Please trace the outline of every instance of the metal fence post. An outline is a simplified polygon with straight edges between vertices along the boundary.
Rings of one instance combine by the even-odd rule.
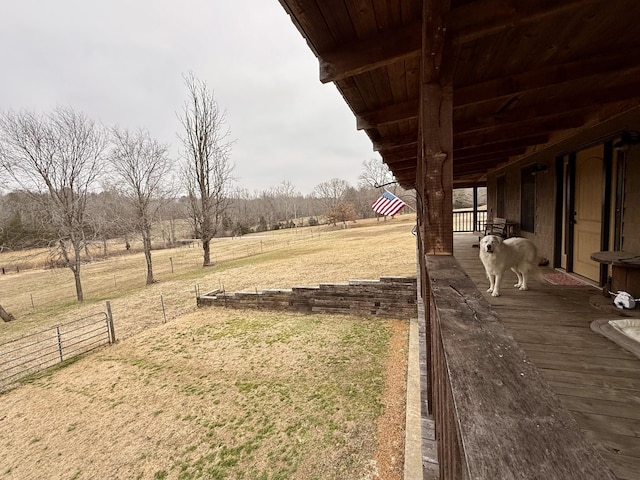
[[[56,326],[57,339],[59,352],[60,362],[64,362],[63,355],[63,351],[61,335],[59,326]]]
[[[112,344],[116,342],[115,332],[112,313],[110,301],[106,301],[107,317],[107,324],[109,336],[109,343]]]

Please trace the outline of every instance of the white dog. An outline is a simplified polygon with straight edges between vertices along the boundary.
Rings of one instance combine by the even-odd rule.
[[[536,245],[528,239],[517,237],[509,238],[504,240],[498,236],[488,234],[480,242],[480,251],[479,256],[484,266],[490,285],[488,292],[495,297],[500,296],[500,284],[505,271],[510,268],[517,276],[518,282],[514,285],[521,290],[528,290],[528,278],[530,273],[537,270],[538,255]]]

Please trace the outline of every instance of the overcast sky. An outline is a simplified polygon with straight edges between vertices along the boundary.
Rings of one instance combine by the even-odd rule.
[[[338,177],[355,185],[364,160],[377,157],[366,134],[356,130],[355,118],[333,84],[322,85],[318,79],[318,61],[277,0],[0,0],[0,110],[33,110],[45,114],[57,105],[71,107],[108,126],[116,125],[133,130],[144,127],[159,141],[172,145],[172,155],[178,157],[180,123],[177,117],[187,96],[183,75],[190,72],[207,83],[220,107],[226,111],[228,127],[235,142],[232,153],[238,185],[252,192],[276,186],[286,180],[304,194],[310,193],[317,184]]]

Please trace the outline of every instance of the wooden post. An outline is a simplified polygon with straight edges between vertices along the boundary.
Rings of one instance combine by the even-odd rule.
[[[108,332],[109,332],[109,343],[113,345],[116,341],[115,332],[111,307],[110,301],[107,301],[106,303]]]
[[[421,186],[426,224],[425,239],[427,254],[453,254],[453,218],[452,201],[453,179],[453,124],[452,41],[446,35],[445,17],[448,13],[450,5],[448,0],[423,0],[423,36],[420,104],[421,156],[419,160],[423,165],[422,176],[418,181]]]
[[[416,181],[416,189],[419,203],[418,214],[418,241],[421,288],[425,319],[426,353],[429,372],[426,399],[430,413],[433,409],[433,326],[431,320],[430,280],[426,260],[426,254],[453,255],[453,216],[452,201],[453,179],[453,131],[452,70],[451,66],[452,42],[447,36],[444,20],[450,9],[450,0],[423,0],[423,14],[418,143]]]
[[[478,223],[478,187],[474,185],[473,190],[473,224],[472,231],[476,231],[480,230]]]

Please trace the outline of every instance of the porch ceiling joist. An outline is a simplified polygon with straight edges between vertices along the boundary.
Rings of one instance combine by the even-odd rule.
[[[561,98],[552,98],[547,101],[519,107],[520,97],[514,96],[509,103],[509,107],[502,111],[484,116],[470,115],[470,118],[461,118],[456,121],[455,128],[457,132],[467,132],[492,127],[500,127],[520,122],[527,122],[533,119],[542,119],[557,116],[560,111],[562,115],[569,115],[582,112],[586,109],[591,110],[595,107],[606,108],[607,105],[624,100],[637,99],[640,95],[640,76],[630,84],[613,86],[600,90],[587,92],[576,90]]]
[[[404,148],[410,146],[416,147],[416,134],[411,132],[410,134],[390,135],[373,140],[372,141],[374,151],[381,152],[387,152],[389,153],[399,148]]]
[[[452,9],[450,18],[448,23],[451,28],[454,43],[466,43],[513,28],[540,21],[548,17],[582,8],[589,4],[602,3],[602,0],[567,0],[560,2],[553,0],[543,0],[532,2],[524,2],[516,0],[475,0]]]
[[[415,169],[417,160],[416,155],[415,157],[393,162],[384,161],[390,166],[393,166],[394,171],[402,172],[403,171]]]
[[[358,130],[364,130],[383,126],[410,120],[416,120],[418,117],[418,110],[419,100],[417,98],[404,102],[390,105],[373,111],[360,113],[356,115],[356,125]]]
[[[572,61],[566,61],[534,69],[528,69],[485,81],[462,85],[455,88],[454,107],[467,106],[503,98],[507,98],[539,90],[556,88],[563,86],[569,86],[576,80],[589,81],[594,85],[604,76],[631,74],[640,70],[638,63],[635,59],[638,50],[630,46],[623,50],[617,50],[608,54],[599,54],[589,58]]]
[[[333,50],[322,53],[319,60],[320,66],[320,80],[324,83],[333,82],[379,68],[412,56],[417,56],[421,49],[421,22],[417,21],[409,25],[401,27],[391,31],[385,31],[367,39],[347,45],[342,45]]]
[[[553,77],[549,72],[541,71],[529,74],[526,79],[518,79],[513,77],[487,82],[481,85],[473,85],[454,90],[454,111],[478,102],[492,102],[501,98],[509,99],[509,109],[499,112],[493,112],[482,118],[475,117],[479,123],[491,122],[496,124],[500,121],[507,123],[540,115],[546,115],[561,111],[565,112],[585,107],[592,107],[606,104],[637,96],[640,89],[640,66],[621,67],[618,63],[618,68],[613,68],[610,74],[628,74],[633,79],[625,85],[603,86],[599,89],[592,89],[587,92],[571,90],[563,97],[554,96],[545,102],[522,108],[514,108],[522,97],[532,90],[555,87],[563,83],[570,85],[567,75],[567,70],[559,67],[555,67]],[[387,106],[374,111],[360,113],[356,115],[357,130],[372,129],[405,121],[417,119],[418,99]],[[473,130],[468,125],[460,126],[460,119],[456,119],[456,127],[461,131]]]
[[[483,178],[482,168],[486,171],[527,152],[539,151],[555,141],[640,106],[640,39],[636,33],[640,18],[640,3],[635,0],[465,0],[446,0],[446,13],[435,12],[446,29],[445,36],[450,43],[443,68],[452,68],[452,79],[447,88],[452,88],[454,182],[460,184]],[[365,131],[377,151],[404,186],[413,186],[424,172],[411,168],[418,154],[420,120],[421,70],[423,9],[441,4],[432,0],[279,0],[318,59],[323,82],[333,81],[355,115],[357,128]],[[434,47],[427,39],[423,46],[428,53]]]
[[[318,56],[320,65],[320,80],[324,83],[332,82],[373,70],[410,57],[417,57],[421,50],[421,22],[417,21],[393,30],[386,30],[358,41],[338,46],[328,51],[320,52]],[[474,2],[452,10],[448,22],[452,31],[453,43],[460,44],[545,17],[581,7],[590,2],[583,0],[566,1],[561,3],[541,1],[523,10],[517,1],[498,2],[494,0]],[[473,19],[472,23],[466,22],[469,18]]]
[[[491,143],[485,143],[481,145],[466,146],[462,146],[454,140],[454,147],[456,154],[456,158],[472,157],[476,155],[491,154],[501,153],[516,148],[526,147],[534,145],[547,143],[549,136],[548,134],[537,134],[532,136],[526,137],[513,138],[508,140]]]
[[[471,163],[476,163],[484,161],[491,161],[497,158],[507,158],[525,154],[527,150],[525,146],[521,146],[509,150],[505,150],[472,155],[456,154],[455,161],[456,165],[467,165]]]

